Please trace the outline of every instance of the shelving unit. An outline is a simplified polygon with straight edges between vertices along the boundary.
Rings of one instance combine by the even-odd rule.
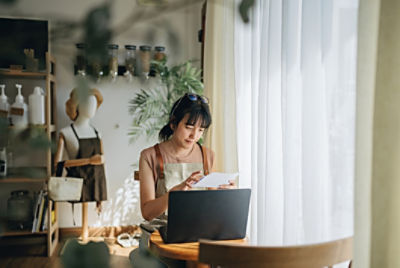
[[[56,72],[56,66],[55,59],[48,53],[46,53],[46,72],[28,72],[21,70],[12,70],[4,69],[0,70],[0,81],[4,82],[9,79],[26,80],[24,79],[35,80],[45,80],[45,125],[33,126],[44,130],[49,140],[56,142],[56,82],[55,78]],[[38,241],[43,243],[45,240],[47,245],[47,255],[50,257],[53,253],[58,243],[59,237],[58,222],[57,203],[53,202],[49,199],[49,208],[46,216],[49,224],[47,230],[38,232],[32,232],[28,230],[23,231],[5,230],[0,234],[0,245],[3,243],[14,244],[18,243],[31,244]],[[42,183],[44,188],[53,171],[53,155],[50,149],[45,152],[46,156],[45,166],[41,167],[16,167],[10,169],[6,178],[0,178],[0,187],[4,187],[7,184],[11,185],[20,184],[26,187]],[[11,240],[15,237],[15,241]]]

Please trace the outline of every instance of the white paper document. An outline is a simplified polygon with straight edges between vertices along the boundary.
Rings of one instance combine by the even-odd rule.
[[[239,174],[240,173],[223,173],[213,172],[215,173],[211,173],[208,175],[203,177],[200,181],[195,184],[192,185],[192,187],[217,187],[221,185],[228,184],[230,180],[234,180]]]

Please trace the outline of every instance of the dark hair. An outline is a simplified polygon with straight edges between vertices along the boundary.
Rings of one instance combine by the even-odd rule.
[[[177,126],[187,113],[189,117],[186,124],[190,125],[194,125],[199,120],[201,120],[201,128],[207,129],[211,124],[212,120],[210,111],[208,103],[204,102],[199,95],[196,100],[192,100],[186,94],[175,102],[171,109],[169,118],[169,122],[160,130],[159,135],[159,140],[164,141],[168,140],[174,131],[172,130],[170,125]]]

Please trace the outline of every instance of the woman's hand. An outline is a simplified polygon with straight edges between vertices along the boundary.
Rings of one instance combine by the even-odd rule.
[[[235,180],[229,180],[229,184],[224,184],[219,186],[218,189],[236,189],[237,187]]]
[[[201,171],[197,171],[195,172],[194,172],[185,180],[181,183],[177,185],[170,189],[170,191],[179,191],[177,190],[185,191],[190,189],[194,183],[198,182],[203,176]]]
[[[210,190],[227,189],[236,189],[237,187],[235,180],[229,180],[229,184],[226,184],[220,185],[217,187],[209,187],[206,189]]]

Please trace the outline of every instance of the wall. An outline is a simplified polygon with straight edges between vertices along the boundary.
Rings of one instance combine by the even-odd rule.
[[[108,188],[108,200],[103,207],[103,213],[99,216],[95,214],[94,203],[89,205],[89,226],[102,226],[135,224],[141,221],[139,202],[139,183],[132,180],[133,169],[132,164],[136,163],[142,149],[152,145],[155,141],[148,141],[145,137],[130,144],[128,134],[131,118],[128,111],[128,102],[140,88],[149,88],[158,82],[152,79],[143,83],[137,79],[129,83],[122,77],[118,77],[116,82],[105,81],[92,85],[101,91],[104,97],[104,101],[92,122],[102,135],[106,161],[106,172]],[[170,63],[178,63],[191,59],[199,60],[201,44],[197,42],[197,33],[201,26],[201,11],[202,1],[198,1],[183,8],[177,8],[170,12],[163,9],[152,15],[145,15],[136,22],[124,23],[130,14],[140,9],[140,14],[146,14],[150,8],[138,7],[134,1],[128,0],[114,0],[112,4],[112,22],[113,28],[124,29],[120,34],[113,36],[113,42],[120,45],[120,51],[123,52],[122,46],[126,44],[134,44],[165,45]],[[55,29],[60,21],[67,21],[73,23],[81,21],[88,10],[100,2],[95,0],[75,1],[47,0],[34,1],[26,0],[19,0],[13,6],[0,5],[0,16],[24,18],[30,18],[49,19],[51,30]],[[52,35],[57,38],[51,42],[51,50],[57,61],[57,95],[58,129],[71,123],[65,114],[64,105],[72,88],[75,84],[75,78],[73,74],[73,63],[75,55],[75,43],[80,42],[81,29],[69,33],[64,39],[59,37],[60,30]],[[73,226],[70,204],[60,204],[60,227],[66,227]],[[81,218],[80,205],[75,207],[75,220],[80,226]]]

